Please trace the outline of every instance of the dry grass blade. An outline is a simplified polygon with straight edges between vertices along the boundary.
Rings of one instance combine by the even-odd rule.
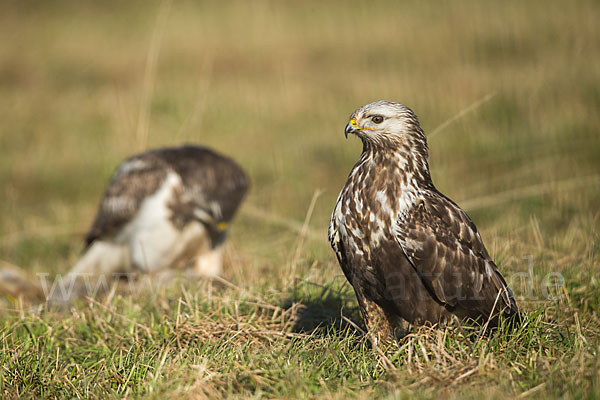
[[[544,382],[522,393],[517,397],[522,398],[526,398],[532,395],[541,390],[546,386],[546,382]]]
[[[290,264],[290,273],[288,281],[286,286],[290,286],[295,279],[296,275],[296,270],[298,262],[301,256],[305,241],[309,231],[309,224],[317,201],[320,196],[323,192],[322,190],[316,190],[313,195],[305,216],[304,222],[302,226],[301,230],[299,234],[298,241],[294,254]]]
[[[100,307],[105,310],[109,312],[113,315],[117,317],[133,324],[144,331],[147,335],[147,336],[151,337],[152,333],[151,329],[149,327],[142,324],[128,317],[117,312],[109,306],[102,303],[92,298],[88,297],[85,299],[92,304]]]
[[[445,121],[426,135],[430,139],[434,137],[448,126],[465,115],[473,111],[497,95],[497,92],[491,92],[462,110],[458,113],[449,119]]]
[[[490,195],[483,196],[459,202],[462,208],[468,211],[491,207],[512,201],[515,201],[526,197],[539,196],[556,191],[560,191],[573,189],[579,186],[592,184],[600,181],[600,175],[593,175],[591,176],[574,178],[552,182],[548,182],[530,186],[512,189]]]
[[[165,27],[167,22],[173,0],[162,0],[158,9],[155,26],[153,30],[147,57],[144,73],[142,99],[139,112],[136,136],[136,152],[145,150],[147,146],[149,132],[150,112],[150,107],[155,84],[158,59]]]
[[[241,213],[253,219],[259,220],[261,222],[265,222],[279,226],[299,235],[303,234],[306,237],[314,241],[326,242],[327,238],[327,234],[325,230],[322,232],[309,228],[304,229],[304,224],[296,220],[289,218],[285,218],[274,213],[266,211],[246,203],[242,208]]]

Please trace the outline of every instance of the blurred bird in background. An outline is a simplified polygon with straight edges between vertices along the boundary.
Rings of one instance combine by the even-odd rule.
[[[101,279],[105,282],[128,273],[161,274],[171,272],[176,269],[185,269],[194,276],[211,278],[220,275],[222,268],[224,247],[230,223],[249,189],[249,180],[243,169],[233,160],[205,147],[186,145],[180,147],[160,148],[135,155],[124,161],[115,172],[103,195],[94,221],[86,236],[86,246],[80,259],[49,295],[51,302],[66,303],[77,297],[88,295],[91,287],[97,288],[96,280]],[[6,291],[17,291],[34,286],[25,283],[22,276],[16,271],[6,270]]]

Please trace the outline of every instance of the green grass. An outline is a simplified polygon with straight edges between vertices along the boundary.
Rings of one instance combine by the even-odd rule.
[[[439,329],[424,328],[415,331],[381,354],[376,353],[354,322],[359,317],[350,290],[329,283],[323,288],[301,283],[296,292],[258,295],[235,287],[211,288],[207,285],[181,287],[142,297],[117,297],[105,302],[82,303],[69,314],[44,313],[37,315],[29,313],[5,325],[2,335],[3,392],[7,396],[58,397],[66,396],[96,397],[132,395],[158,397],[228,396],[301,397],[319,396],[336,397],[407,396],[428,397],[441,394],[475,397],[483,391],[491,396],[504,397],[503,393],[514,394],[533,389],[547,395],[578,397],[592,396],[598,385],[598,342],[589,326],[584,326],[577,314],[565,318],[556,315],[561,306],[548,304],[529,314],[528,325],[514,333],[504,333],[474,341],[475,333],[462,327]]]
[[[220,2],[164,1],[44,2],[8,0],[0,12],[0,266],[15,265],[31,275],[65,273],[81,253],[83,235],[91,223],[101,193],[114,168],[125,157],[144,148],[188,142],[204,143],[235,158],[248,170],[254,187],[233,226],[226,261],[226,284],[189,283],[127,294],[126,290],[61,311],[39,310],[26,300],[2,299],[0,325],[0,392],[3,398],[242,397],[403,398],[407,397],[492,398],[600,398],[600,237],[597,229],[600,218],[600,82],[597,71],[600,60],[600,7],[597,1],[379,1],[277,2],[268,0]],[[512,285],[530,322],[515,334],[502,333],[473,343],[466,327],[416,330],[382,354],[372,350],[364,337],[356,302],[326,241],[326,228],[335,199],[361,149],[359,141],[343,139],[343,127],[354,108],[379,98],[403,102],[415,110],[429,138],[432,174],[438,188],[465,208],[477,224],[489,250]],[[299,234],[313,195],[321,189],[304,238]],[[547,286],[548,274],[561,274],[565,286]],[[148,67],[148,50],[156,49],[156,68]],[[149,136],[138,135],[141,114]]]

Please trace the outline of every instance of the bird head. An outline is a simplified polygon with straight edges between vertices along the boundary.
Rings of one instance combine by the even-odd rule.
[[[359,108],[351,115],[350,120],[346,126],[345,131],[346,139],[349,134],[354,134],[360,138],[364,144],[373,144],[388,147],[398,147],[402,146],[411,148],[415,145],[421,145],[426,147],[426,139],[415,114],[411,109],[399,103],[388,101],[378,101],[363,106]]]

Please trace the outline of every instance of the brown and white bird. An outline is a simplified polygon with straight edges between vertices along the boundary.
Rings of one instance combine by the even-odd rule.
[[[351,116],[344,134],[354,134],[362,140],[363,150],[337,200],[329,228],[329,239],[345,275],[354,288],[366,326],[374,340],[387,340],[393,337],[395,325],[400,317],[412,324],[438,323],[457,317],[461,319],[468,318],[497,325],[500,313],[507,317],[518,316],[518,308],[512,292],[488,253],[474,224],[460,207],[437,190],[430,177],[426,137],[413,111],[401,104],[388,101],[377,101],[357,109]]]
[[[133,156],[122,163],[114,174],[103,195],[94,221],[86,237],[86,248],[81,258],[66,276],[66,282],[61,285],[65,289],[52,293],[51,300],[64,302],[82,294],[83,286],[82,279],[94,276],[108,277],[129,272],[140,272],[149,273],[190,266],[198,276],[213,277],[221,273],[223,248],[230,222],[245,196],[249,186],[248,177],[241,167],[231,159],[204,147],[186,145],[179,147],[155,149]]]

